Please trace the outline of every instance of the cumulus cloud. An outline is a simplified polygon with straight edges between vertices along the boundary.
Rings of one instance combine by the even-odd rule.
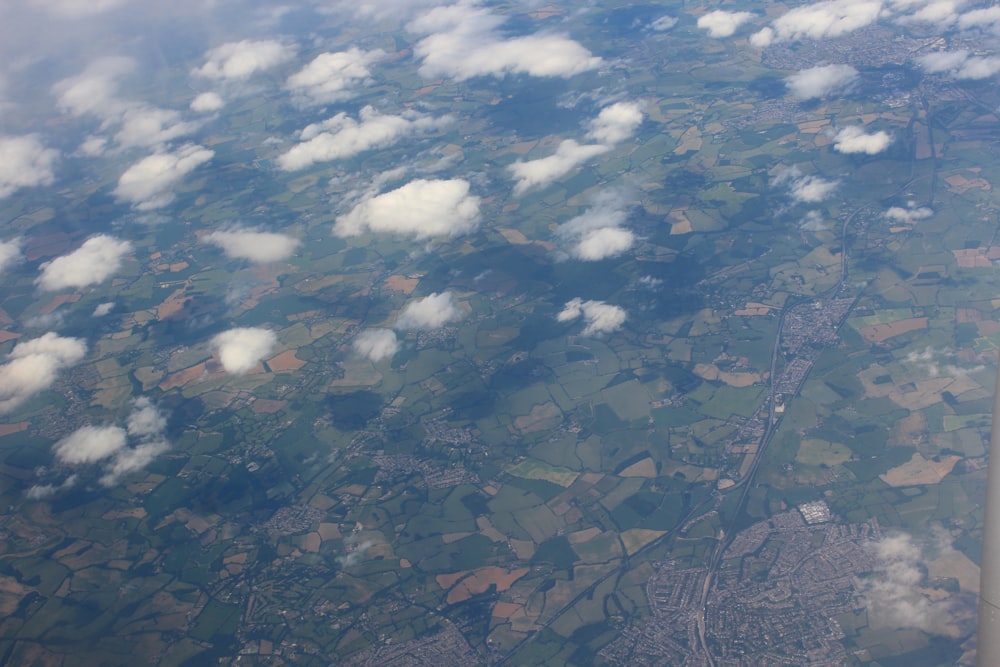
[[[111,313],[115,305],[115,302],[105,302],[96,306],[91,316],[99,318],[106,316]]]
[[[102,118],[109,118],[120,115],[126,104],[118,98],[119,80],[136,69],[135,60],[123,57],[107,57],[94,60],[79,74],[59,81],[52,87],[52,91],[57,97],[57,105],[63,110],[77,116],[92,114]]]
[[[952,0],[936,0],[925,4],[912,13],[900,17],[899,21],[903,23],[927,23],[945,27],[951,25],[959,19],[959,10],[963,2]]]
[[[956,79],[975,80],[988,78],[1000,72],[1000,56],[974,56],[964,50],[955,51],[935,52],[917,58],[918,63],[927,73],[945,73]]]
[[[627,317],[626,312],[622,308],[600,301],[592,300],[584,301],[579,298],[575,298],[566,303],[563,310],[557,314],[557,320],[561,322],[572,321],[582,317],[585,324],[582,334],[587,337],[612,332],[620,329]]]
[[[933,210],[927,207],[917,207],[915,202],[908,202],[906,207],[890,207],[884,214],[887,219],[893,222],[908,224],[914,224],[919,221],[926,219],[933,215]]]
[[[53,167],[60,154],[56,149],[46,148],[34,134],[15,137],[0,136],[0,198],[5,198],[21,188],[42,185],[48,185],[54,182]]]
[[[827,0],[794,8],[773,21],[771,25],[754,34],[751,38],[751,44],[760,47],[766,47],[773,43],[806,39],[821,39],[841,36],[872,24],[877,20],[882,9],[881,0]]]
[[[649,26],[655,31],[661,32],[671,30],[678,22],[678,18],[671,16],[665,15],[654,20]]]
[[[438,236],[458,236],[469,233],[477,228],[480,218],[480,197],[469,194],[470,184],[462,179],[440,180],[417,179],[389,192],[366,199],[357,205],[348,213],[338,218],[333,230],[335,235],[342,237],[356,236],[365,232],[400,234],[422,239]]]
[[[715,38],[722,38],[732,36],[740,26],[754,18],[754,14],[750,12],[731,12],[723,10],[715,10],[699,17],[697,24],[698,28],[706,30],[709,36]]]
[[[199,68],[193,70],[192,74],[209,79],[238,81],[246,79],[258,72],[270,69],[291,59],[294,54],[294,49],[275,40],[243,40],[238,42],[227,43],[209,50],[206,54],[206,62]]]
[[[820,98],[846,90],[856,82],[859,76],[858,71],[849,65],[838,64],[808,68],[798,72],[785,79],[786,86],[793,96],[799,99],[811,99]]]
[[[10,241],[0,241],[0,273],[20,262],[22,258],[21,249],[21,242],[18,238]]]
[[[534,34],[505,39],[498,30],[506,20],[473,2],[461,2],[454,5],[435,7],[409,24],[408,28],[415,33],[428,35],[414,45],[414,54],[423,61],[418,71],[426,78],[447,77],[462,80],[478,76],[502,77],[508,74],[522,73],[540,77],[569,77],[598,67],[603,61],[577,42],[561,35],[551,34]]]
[[[77,363],[85,356],[87,349],[85,342],[81,339],[62,337],[50,332],[38,338],[18,343],[8,355],[8,361],[0,367],[0,413],[10,412],[32,396],[46,389],[54,383],[60,371]]]
[[[58,441],[52,448],[57,461],[63,464],[76,466],[104,461],[103,473],[99,482],[105,486],[113,486],[123,476],[143,468],[170,447],[165,435],[167,420],[161,411],[146,397],[141,397],[133,401],[132,409],[126,420],[126,428],[111,424],[99,426],[84,426]],[[60,487],[38,488],[35,496],[42,497],[43,492],[56,492]]]
[[[283,234],[248,230],[236,227],[230,230],[213,232],[205,236],[203,240],[222,249],[229,258],[245,259],[260,264],[275,262],[289,258],[301,244],[297,239]]]
[[[25,496],[30,500],[43,500],[52,497],[61,491],[70,488],[75,485],[78,477],[74,474],[69,476],[60,484],[36,484],[32,486],[26,491]]]
[[[277,343],[277,338],[274,332],[264,328],[252,327],[243,327],[228,330],[220,333],[213,337],[211,341],[211,346],[217,353],[223,367],[227,373],[238,375],[244,374],[256,367],[274,348]]]
[[[920,368],[923,375],[933,378],[940,377],[964,377],[972,373],[982,371],[985,367],[981,365],[970,367],[961,367],[953,363],[954,356],[952,350],[947,348],[939,350],[928,345],[923,351],[910,351],[905,358],[906,362]]]
[[[164,206],[174,199],[172,189],[186,175],[199,166],[209,161],[214,155],[213,151],[194,144],[187,144],[172,151],[161,151],[140,160],[129,167],[120,177],[115,191],[116,197],[133,203],[139,210],[150,210]]]
[[[772,179],[772,184],[776,186],[788,186],[790,196],[800,203],[817,203],[829,197],[840,183],[836,181],[828,181],[818,176],[811,175],[805,176],[796,168],[789,168],[781,171]]]
[[[996,6],[977,9],[961,14],[958,18],[958,26],[963,29],[971,29],[975,28],[996,30],[997,26],[1000,25],[1000,7]]]
[[[142,105],[135,105],[125,110],[120,117],[120,127],[114,137],[117,143],[124,147],[154,147],[191,133],[198,127],[197,123],[182,121],[179,112]]]
[[[278,164],[281,169],[288,171],[302,170],[315,163],[347,158],[373,148],[388,146],[405,136],[437,129],[452,121],[449,116],[435,118],[413,111],[406,111],[399,115],[381,114],[369,105],[359,111],[359,119],[355,120],[343,112],[325,121],[307,126],[300,134],[301,142],[279,157]]]
[[[876,558],[876,567],[872,575],[861,581],[861,591],[865,599],[873,625],[892,628],[914,628],[936,634],[949,634],[949,601],[933,602],[920,591],[925,587],[923,565],[928,559],[952,549],[938,531],[938,545],[926,545],[927,551],[937,551],[937,554],[925,553],[925,547],[917,543],[910,535],[903,533],[888,536],[868,546]]]
[[[640,104],[635,102],[618,102],[603,108],[595,119],[589,122],[588,138],[605,145],[611,146],[632,137],[642,122],[644,117]]]
[[[196,112],[203,113],[216,111],[222,108],[225,104],[223,99],[217,92],[209,91],[200,94],[195,97],[190,104],[190,109]]]
[[[440,293],[433,293],[423,298],[410,302],[402,311],[396,321],[394,328],[404,330],[429,330],[438,329],[450,322],[461,319],[461,313],[451,293],[447,291]]]
[[[43,264],[41,273],[35,282],[42,289],[48,291],[82,287],[102,282],[118,271],[124,257],[132,251],[132,245],[127,241],[121,241],[110,236],[102,234],[87,239],[81,247],[70,253]]]
[[[636,239],[634,234],[623,227],[627,216],[622,199],[615,193],[606,193],[597,198],[593,207],[563,224],[556,230],[556,236],[571,257],[586,261],[595,261],[620,255],[630,249],[634,244]]]
[[[839,152],[849,154],[860,153],[870,155],[878,154],[886,149],[892,141],[891,135],[883,131],[872,133],[866,133],[860,126],[845,127],[837,133],[834,139],[834,149]]]
[[[375,362],[391,357],[399,351],[400,345],[395,332],[389,329],[366,329],[358,334],[352,342],[353,349],[359,354]]]
[[[518,161],[508,167],[516,180],[514,195],[520,195],[533,188],[546,186],[554,182],[564,175],[596,156],[608,152],[610,148],[604,145],[582,145],[573,140],[564,140],[559,145],[555,154],[546,157],[528,161]]]
[[[644,117],[640,104],[635,102],[620,102],[608,106],[601,110],[597,117],[588,123],[587,138],[600,143],[594,144],[581,144],[574,140],[565,140],[561,142],[553,155],[533,160],[516,162],[508,167],[516,181],[513,194],[520,195],[534,187],[544,187],[554,182],[594,157],[610,151],[618,143],[632,136],[641,124]]]
[[[334,559],[343,568],[349,568],[359,563],[364,557],[366,553],[375,543],[370,540],[364,540],[359,542],[355,536],[348,536],[344,541],[346,553],[338,556]]]
[[[112,425],[103,426],[84,426],[58,441],[53,447],[53,452],[56,458],[60,463],[72,465],[86,463],[92,463],[110,457],[126,445],[126,430],[120,427]]]
[[[352,96],[352,87],[366,81],[370,75],[369,65],[384,55],[382,50],[366,51],[353,47],[345,51],[320,54],[307,65],[287,79],[286,86],[298,101],[308,104],[325,104],[340,101]]]

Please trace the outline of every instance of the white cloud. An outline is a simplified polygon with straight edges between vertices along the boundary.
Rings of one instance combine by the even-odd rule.
[[[987,28],[995,30],[1000,23],[1000,6],[993,6],[969,11],[958,17],[958,26],[963,29],[981,28]]]
[[[213,157],[214,151],[193,144],[186,144],[173,151],[161,151],[140,160],[129,167],[119,179],[115,193],[119,198],[132,202],[139,210],[148,210],[164,206],[173,200],[174,195],[171,189],[187,174]]]
[[[830,196],[840,183],[836,181],[828,181],[818,176],[803,176],[799,170],[793,167],[783,169],[776,174],[772,181],[772,185],[778,186],[787,185],[790,194],[796,201],[804,203],[816,203],[825,199]]]
[[[469,194],[470,184],[463,179],[439,180],[417,179],[389,192],[366,199],[357,205],[348,213],[338,218],[333,230],[335,235],[343,237],[355,236],[365,232],[401,234],[423,239],[438,236],[459,236],[469,233],[477,228],[480,218],[480,197]]]
[[[957,79],[975,80],[988,78],[1000,72],[1000,56],[972,56],[968,50],[933,52],[917,58],[917,62],[927,73],[945,73]]]
[[[557,320],[561,322],[571,321],[582,317],[586,326],[581,333],[585,336],[592,336],[615,331],[621,328],[627,317],[626,312],[620,307],[611,305],[601,301],[592,300],[584,301],[576,297],[565,304],[564,309],[557,314]]]
[[[53,447],[53,453],[59,462],[72,465],[86,463],[93,463],[112,456],[126,445],[126,433],[125,429],[112,425],[103,426],[83,426],[57,442]]]
[[[132,0],[30,0],[30,4],[40,8],[56,18],[65,19],[78,19],[96,15],[113,9],[126,4]]]
[[[805,39],[821,39],[841,36],[874,23],[878,18],[882,10],[881,0],[827,0],[794,8],[772,22],[771,26],[763,29],[751,37],[751,44],[764,48],[772,43]]]
[[[290,76],[286,82],[287,87],[299,101],[311,104],[325,104],[340,101],[352,96],[352,87],[366,81],[370,75],[369,65],[386,54],[382,50],[366,51],[353,47],[345,51],[320,54],[298,72]]]
[[[294,54],[294,49],[274,40],[244,40],[237,42],[227,43],[206,52],[206,63],[199,68],[193,70],[192,74],[210,79],[223,80],[243,80],[260,71],[270,69],[291,59]]]
[[[433,293],[423,298],[410,302],[403,310],[396,321],[394,328],[404,330],[431,330],[440,328],[449,322],[460,319],[461,313],[451,293],[446,291],[441,293]]]
[[[595,261],[620,255],[628,250],[634,245],[636,238],[632,232],[623,228],[626,217],[624,203],[615,192],[599,196],[593,207],[563,224],[556,230],[556,236],[571,257],[586,261]]]
[[[235,228],[227,231],[216,231],[205,236],[202,240],[221,248],[228,257],[248,260],[259,264],[275,262],[289,258],[301,244],[297,239],[283,234],[264,232]]]
[[[799,99],[808,99],[821,98],[837,92],[842,92],[855,83],[859,76],[858,71],[852,66],[840,64],[819,66],[803,70],[791,75],[785,79],[786,85],[793,96]]]
[[[876,557],[876,568],[872,575],[860,581],[861,588],[873,626],[895,628],[915,628],[934,634],[949,634],[949,601],[933,602],[921,592],[925,587],[923,567],[928,558],[954,551],[939,529],[936,533],[938,545],[926,547],[937,554],[924,554],[925,548],[917,544],[909,534],[901,533],[885,537],[868,547]]]
[[[653,30],[658,32],[667,31],[673,28],[678,22],[678,18],[669,15],[665,15],[654,20],[650,25]]]
[[[618,102],[602,109],[596,118],[589,122],[588,138],[605,145],[611,146],[632,137],[643,121],[644,115],[638,102]]]
[[[29,488],[25,495],[30,500],[42,500],[47,499],[55,495],[62,490],[70,488],[75,485],[78,477],[74,474],[69,476],[60,484],[36,484]]]
[[[222,365],[226,372],[237,375],[244,374],[256,367],[274,348],[277,343],[277,336],[268,329],[252,327],[230,329],[218,334],[211,339],[211,345],[216,351]]]
[[[217,92],[209,91],[200,94],[195,97],[190,104],[190,109],[196,112],[203,113],[216,111],[224,107],[225,103],[222,97]]]
[[[716,10],[699,17],[697,24],[699,28],[707,31],[709,36],[715,38],[722,38],[732,36],[740,26],[753,19],[755,15],[750,12],[731,12],[723,10]]]
[[[518,161],[508,167],[517,181],[514,188],[514,195],[520,195],[533,188],[546,186],[554,182],[564,175],[596,156],[608,152],[610,148],[604,145],[582,145],[573,140],[564,140],[559,145],[555,154],[546,157],[528,161]]]
[[[807,212],[800,221],[799,225],[801,230],[816,232],[826,230],[828,227],[819,211],[813,210]]]
[[[279,168],[288,171],[302,170],[315,163],[351,157],[372,148],[388,146],[405,136],[435,130],[452,121],[450,116],[435,118],[413,111],[406,111],[399,115],[380,114],[369,105],[359,111],[359,121],[342,112],[323,122],[307,126],[300,134],[301,143],[293,147],[278,158]]]
[[[0,136],[0,198],[5,198],[21,188],[42,185],[48,185],[54,182],[53,167],[59,156],[59,152],[55,149],[47,148],[33,135],[27,135],[16,137]]]
[[[18,238],[10,241],[0,241],[0,273],[20,262],[22,258],[21,251],[21,242]]]
[[[41,273],[35,282],[42,290],[53,291],[69,288],[83,287],[102,282],[119,270],[123,257],[132,251],[132,245],[127,241],[120,241],[110,236],[101,234],[87,239],[80,248],[70,253],[43,264]]]
[[[85,342],[81,339],[61,337],[51,332],[38,338],[18,343],[8,356],[8,362],[0,366],[0,413],[9,412],[35,394],[51,386],[60,371],[79,362],[85,356],[87,348]]]
[[[78,75],[61,80],[52,87],[52,91],[57,97],[57,105],[62,109],[76,116],[91,114],[104,118],[119,116],[122,112],[125,105],[118,97],[119,80],[136,69],[136,62],[130,58],[122,57],[108,57],[98,59],[92,62]]]
[[[391,357],[401,348],[395,332],[389,329],[366,329],[358,334],[352,342],[353,349],[359,354],[366,357],[375,362]]]
[[[899,18],[902,23],[924,23],[935,24],[941,27],[949,26],[959,20],[958,11],[963,3],[952,0],[939,0],[928,2],[911,14]]]
[[[865,133],[861,127],[851,126],[840,130],[835,137],[834,149],[839,152],[848,154],[861,153],[871,155],[877,154],[885,150],[892,141],[891,135],[883,131],[872,133]]]
[[[614,145],[632,136],[641,124],[644,117],[640,104],[635,102],[620,102],[608,106],[601,110],[597,117],[588,123],[587,137],[600,143],[596,144],[582,144],[570,139],[561,142],[553,155],[533,160],[516,162],[508,167],[516,181],[513,194],[520,195],[534,187],[544,187],[554,182],[594,157],[610,151]]]
[[[92,314],[93,317],[104,317],[111,313],[115,305],[115,302],[105,302],[96,306]]]
[[[414,32],[427,35],[414,46],[414,54],[423,61],[418,72],[426,78],[447,77],[463,80],[478,76],[502,77],[511,73],[522,73],[540,77],[567,77],[596,68],[603,62],[578,43],[562,35],[550,34],[535,34],[505,39],[498,31],[505,19],[472,2],[461,2],[454,5],[435,7],[409,24],[408,28]]]
[[[120,117],[120,127],[115,136],[117,143],[124,147],[153,147],[189,134],[198,127],[198,123],[182,121],[178,112],[144,105],[135,105],[125,110]]]
[[[890,207],[884,214],[887,219],[891,221],[907,224],[913,224],[921,220],[928,218],[933,215],[933,210],[927,207],[916,207],[915,202],[908,202],[907,207]]]
[[[912,351],[907,354],[905,361],[920,368],[923,375],[933,378],[945,376],[955,378],[967,376],[971,373],[975,373],[983,370],[985,366],[979,365],[968,367],[961,367],[952,362],[954,356],[951,350],[947,348],[938,350],[928,345],[922,352]]]
[[[127,429],[116,425],[92,426],[83,426],[53,445],[54,456],[61,464],[78,465],[106,461],[100,483],[105,486],[112,486],[124,475],[141,469],[170,447],[165,436],[167,420],[161,411],[146,397],[141,397],[133,401],[132,411],[127,418]],[[35,493],[35,497],[45,497],[72,483],[73,476],[60,487],[40,487]]]

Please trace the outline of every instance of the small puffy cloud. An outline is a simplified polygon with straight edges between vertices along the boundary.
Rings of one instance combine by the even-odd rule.
[[[349,568],[361,562],[367,552],[375,543],[371,540],[364,540],[359,542],[355,536],[350,536],[343,541],[347,552],[336,557],[335,560],[342,568]]]
[[[110,236],[102,234],[90,238],[78,249],[68,254],[57,258],[43,265],[41,273],[35,282],[41,290],[50,291],[82,287],[102,282],[119,270],[123,257],[132,251],[132,245],[127,241],[121,241]]]
[[[770,27],[765,28],[751,37],[751,44],[760,47],[766,47],[773,43],[809,39],[819,39],[839,37],[874,23],[882,10],[882,2],[878,0],[827,0],[794,8],[773,21]]]
[[[353,349],[359,354],[375,362],[391,357],[399,351],[400,344],[394,331],[387,329],[366,329],[358,334],[352,342]]]
[[[934,24],[942,27],[946,27],[956,22],[959,17],[959,10],[963,2],[957,2],[953,0],[939,0],[928,2],[911,14],[902,16],[898,19],[904,23],[925,23]]]
[[[8,241],[0,241],[0,273],[20,262],[22,258],[21,249],[21,241],[18,239]]]
[[[126,445],[127,435],[126,430],[120,427],[112,425],[103,426],[83,426],[57,442],[53,447],[53,453],[60,463],[72,465],[86,463],[93,463],[112,456]]]
[[[678,22],[678,18],[671,16],[665,15],[654,20],[649,26],[655,31],[661,32],[671,30]]]
[[[1000,56],[972,56],[969,51],[961,50],[957,51],[945,51],[926,54],[916,59],[921,68],[926,72],[947,74],[956,79],[975,80],[988,78],[1000,72]]]
[[[927,207],[917,207],[914,202],[908,202],[907,207],[890,207],[885,213],[885,218],[891,221],[906,224],[914,224],[919,221],[929,218],[933,215],[933,210]]]
[[[948,348],[938,350],[928,345],[923,351],[910,351],[905,358],[906,362],[920,368],[925,376],[933,378],[945,376],[953,378],[964,377],[983,370],[985,366],[979,365],[968,367],[962,367],[954,363],[954,353]]]
[[[412,32],[427,35],[414,46],[414,54],[423,60],[418,72],[426,78],[447,77],[463,80],[478,76],[502,77],[508,74],[522,73],[540,77],[569,77],[598,67],[603,62],[577,42],[564,36],[553,34],[534,34],[505,39],[498,30],[506,19],[472,3],[459,3],[454,5],[435,7],[408,25]]]
[[[211,346],[218,354],[221,364],[227,373],[239,375],[244,374],[256,367],[274,348],[277,343],[277,338],[274,332],[264,328],[250,327],[243,327],[228,330],[218,334],[211,339]]]
[[[839,183],[835,181],[829,181],[817,176],[806,176],[795,180],[790,185],[790,194],[797,201],[807,203],[816,203],[822,201],[830,196],[837,187]]]
[[[258,264],[270,263],[287,259],[293,254],[300,244],[297,239],[283,234],[257,231],[236,228],[226,231],[216,231],[205,236],[203,240],[222,249],[229,258],[245,259]]]
[[[589,122],[588,138],[605,145],[613,145],[631,137],[643,121],[644,115],[638,102],[618,102],[602,109],[597,117]]]
[[[119,80],[136,69],[135,60],[123,57],[108,57],[93,61],[78,75],[61,80],[52,87],[52,91],[57,97],[57,105],[62,109],[76,116],[91,114],[104,118],[120,115],[124,104],[118,97]]]
[[[286,86],[297,100],[310,104],[325,104],[340,101],[351,96],[353,86],[363,83],[370,75],[369,65],[385,54],[382,50],[366,51],[353,47],[345,51],[320,54],[307,65],[287,79]]]
[[[203,113],[216,111],[222,108],[225,103],[222,97],[216,92],[209,91],[200,94],[195,97],[190,104],[190,109],[196,112]]]
[[[698,28],[705,30],[711,38],[722,38],[732,36],[740,26],[753,19],[755,15],[750,12],[731,12],[723,10],[714,10],[700,17],[697,22]]]
[[[975,28],[996,30],[997,26],[1000,25],[1000,6],[994,6],[990,7],[977,9],[961,14],[958,19],[958,26],[963,29],[971,29]]]
[[[922,592],[927,588],[924,576],[927,561],[949,556],[955,552],[943,531],[938,528],[935,532],[936,544],[920,545],[908,534],[902,533],[887,536],[867,547],[877,559],[874,573],[860,581],[860,588],[874,626],[893,628],[915,628],[932,634],[951,634],[950,600],[935,602]]]
[[[105,302],[96,306],[92,314],[92,316],[97,318],[104,317],[111,313],[115,305],[115,302]]]
[[[38,338],[18,343],[9,354],[7,363],[0,365],[0,413],[9,412],[31,397],[52,385],[60,371],[79,362],[85,355],[88,348],[82,339],[62,337],[50,332]]]
[[[883,131],[872,133],[867,133],[857,126],[852,126],[839,130],[834,139],[834,149],[839,152],[849,154],[860,153],[870,155],[875,155],[885,150],[892,141],[891,135]]]
[[[626,217],[622,200],[615,193],[600,196],[594,206],[560,226],[556,232],[556,236],[571,257],[586,261],[595,261],[620,255],[628,250],[634,245],[636,238],[632,232],[623,228]]]
[[[291,59],[294,54],[294,49],[274,40],[244,40],[237,42],[227,43],[207,51],[205,64],[192,71],[194,75],[217,80],[245,80],[257,72],[270,69]]]
[[[60,154],[56,149],[46,148],[34,134],[16,137],[0,136],[0,199],[5,198],[21,188],[42,185],[48,185],[54,182],[53,167]]]
[[[115,136],[116,143],[124,147],[153,147],[189,134],[197,128],[197,123],[181,121],[179,112],[142,105],[135,105],[125,110],[120,117],[120,127]]]
[[[53,445],[53,452],[59,463],[76,466],[91,463],[104,462],[104,472],[99,482],[104,486],[113,486],[122,476],[143,468],[170,447],[165,435],[167,420],[161,411],[146,397],[141,397],[133,401],[132,410],[126,421],[126,429],[116,425],[83,426]],[[58,491],[61,487],[39,488],[35,496],[44,497]],[[73,476],[62,487],[72,484]]]
[[[78,477],[74,474],[69,476],[60,484],[36,484],[29,488],[25,494],[29,500],[44,500],[52,497],[61,491],[70,488],[75,485]]]
[[[796,201],[804,203],[816,203],[829,197],[840,183],[836,181],[828,181],[818,176],[805,176],[795,167],[781,170],[772,180],[772,184],[776,186],[787,186],[790,194]]]
[[[435,118],[413,111],[407,111],[399,115],[381,114],[369,105],[359,111],[359,119],[355,120],[343,112],[321,123],[312,124],[303,129],[300,135],[301,142],[279,157],[278,164],[283,171],[294,171],[304,169],[316,163],[351,157],[372,148],[389,146],[405,136],[432,131],[450,122],[450,117]]]
[[[171,189],[186,175],[199,166],[209,161],[214,155],[213,151],[194,144],[186,144],[173,151],[161,151],[140,160],[129,167],[119,179],[115,194],[121,199],[132,202],[139,210],[149,210],[165,206],[175,197]]]
[[[356,236],[367,231],[412,236],[419,239],[441,236],[458,236],[469,233],[477,228],[480,218],[480,197],[469,194],[470,184],[462,179],[440,180],[417,179],[389,192],[366,199],[357,205],[348,213],[338,218],[333,230],[335,235],[343,237]]]
[[[823,216],[817,211],[813,210],[806,213],[800,221],[799,225],[801,230],[814,232],[826,230],[828,226],[824,221]]]
[[[785,79],[786,85],[791,94],[801,100],[820,98],[845,90],[856,82],[859,76],[858,70],[849,65],[835,64],[809,68],[798,72]]]
[[[429,330],[438,329],[450,322],[461,319],[461,313],[451,293],[447,291],[440,293],[433,293],[423,298],[410,302],[402,311],[396,321],[395,328],[402,330]]]
[[[566,303],[563,310],[557,314],[557,321],[566,322],[575,320],[582,317],[586,326],[581,333],[585,336],[592,336],[615,331],[621,328],[627,317],[626,312],[620,307],[611,305],[601,301],[591,300],[585,301],[575,298]]]
[[[533,188],[547,186],[594,157],[607,152],[610,148],[604,145],[582,145],[573,140],[564,140],[559,145],[555,154],[546,157],[528,161],[518,161],[508,167],[516,180],[514,195],[520,195]]]

